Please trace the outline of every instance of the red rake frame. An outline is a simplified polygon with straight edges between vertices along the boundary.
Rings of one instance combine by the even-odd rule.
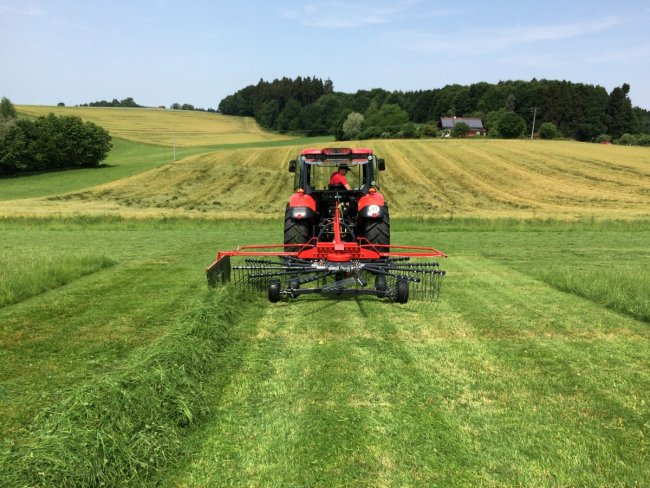
[[[278,301],[281,296],[295,298],[303,294],[318,293],[340,295],[357,295],[366,294],[389,298],[405,304],[409,297],[409,284],[414,285],[415,291],[412,295],[436,300],[439,295],[441,280],[446,271],[439,269],[439,263],[427,261],[432,258],[447,257],[444,253],[432,247],[374,244],[361,237],[354,242],[343,241],[340,230],[340,214],[337,206],[334,217],[334,241],[319,241],[314,237],[307,244],[261,245],[240,246],[234,251],[218,251],[215,261],[205,270],[210,286],[233,281],[238,285],[260,290],[266,289],[271,302]],[[231,257],[243,260],[243,265],[231,266]],[[301,286],[313,282],[320,282],[319,286],[307,288]],[[374,276],[374,286],[368,287],[368,276]],[[418,262],[406,263],[414,257]]]

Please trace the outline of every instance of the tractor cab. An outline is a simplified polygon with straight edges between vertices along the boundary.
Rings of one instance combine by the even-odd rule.
[[[330,148],[324,149],[308,149],[303,151],[298,159],[290,162],[290,171],[295,171],[294,189],[302,189],[307,196],[316,193],[338,191],[347,191],[359,195],[366,195],[371,188],[379,189],[378,172],[384,169],[385,164],[383,159],[377,159],[370,149]],[[348,168],[346,179],[352,190],[346,190],[342,187],[336,187],[329,184],[332,174],[337,172],[343,164]]]

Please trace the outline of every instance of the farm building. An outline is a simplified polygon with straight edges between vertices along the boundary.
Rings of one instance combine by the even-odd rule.
[[[482,122],[480,118],[472,117],[441,117],[440,122],[440,126],[442,130],[451,130],[457,124],[462,122],[466,123],[469,127],[469,131],[467,135],[470,137],[477,135],[483,135],[485,132]]]

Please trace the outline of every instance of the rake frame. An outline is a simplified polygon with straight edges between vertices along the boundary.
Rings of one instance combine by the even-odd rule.
[[[234,251],[218,252],[215,260],[206,270],[208,283],[212,286],[233,281],[238,286],[254,290],[266,290],[270,301],[275,302],[283,298],[295,298],[307,294],[346,295],[370,295],[391,299],[400,303],[406,303],[410,297],[438,300],[442,278],[446,273],[433,258],[448,257],[444,253],[432,247],[372,244],[364,238],[359,238],[352,242],[343,242],[340,229],[340,214],[337,207],[334,216],[334,235],[332,241],[323,241],[313,238],[306,244],[240,246]],[[316,286],[303,287],[307,284]]]

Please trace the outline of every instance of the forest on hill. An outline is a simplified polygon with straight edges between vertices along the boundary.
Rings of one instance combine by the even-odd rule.
[[[495,84],[484,82],[467,85],[452,84],[438,89],[411,91],[389,91],[382,89],[360,90],[353,94],[336,92],[332,81],[310,77],[284,78],[268,82],[261,79],[256,85],[250,85],[221,100],[218,111],[227,115],[252,116],[264,128],[281,132],[297,132],[309,135],[334,135],[339,139],[358,139],[382,137],[436,136],[438,122],[442,116],[477,117],[482,119],[490,136],[498,135],[497,122],[505,114],[516,114],[516,131],[521,135],[531,132],[535,118],[535,128],[552,125],[557,136],[581,141],[618,140],[624,136],[637,135],[642,142],[650,138],[640,136],[650,134],[650,111],[632,105],[629,95],[630,87],[627,83],[608,92],[601,86],[557,80],[503,81]],[[355,131],[347,130],[355,120]]]

